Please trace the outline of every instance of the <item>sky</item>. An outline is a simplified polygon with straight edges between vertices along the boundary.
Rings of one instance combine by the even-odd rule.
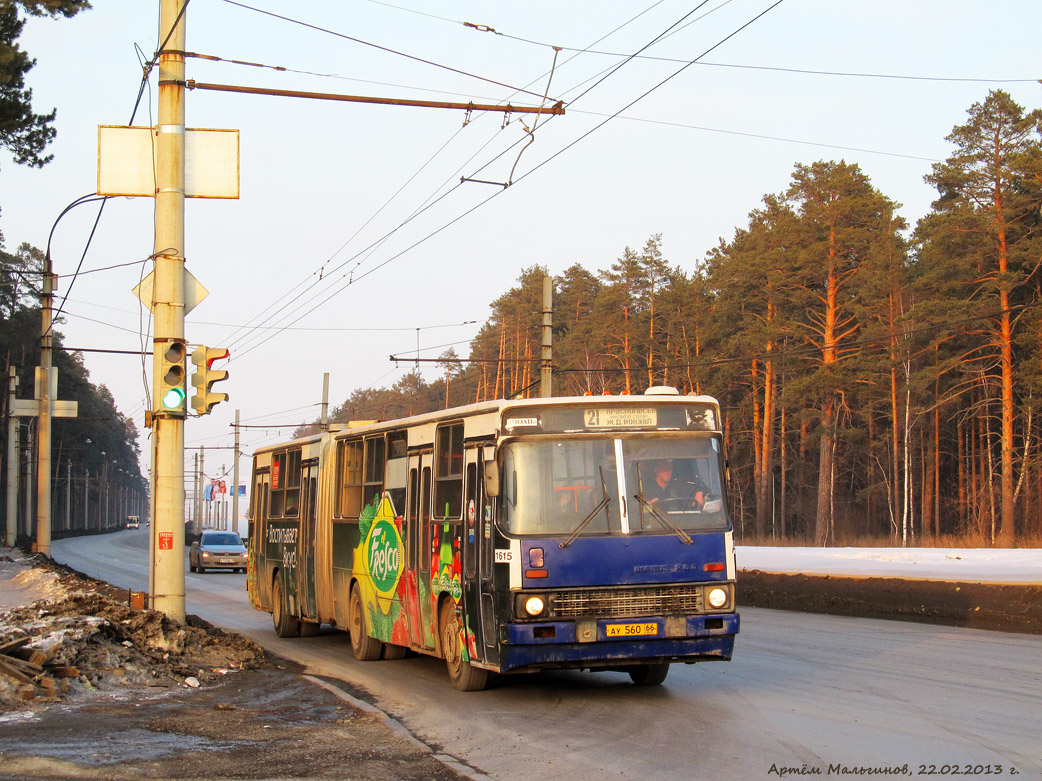
[[[388,387],[414,367],[409,357],[436,357],[451,345],[463,357],[494,300],[512,287],[523,270],[539,263],[556,275],[577,262],[595,273],[658,233],[670,264],[691,274],[709,251],[744,225],[765,194],[786,190],[795,164],[837,159],[858,164],[911,225],[927,212],[935,193],[922,178],[952,151],[945,137],[991,89],[1006,89],[1026,110],[1042,106],[1041,4],[1024,0],[963,1],[667,0],[642,2],[529,0],[523,3],[315,0],[305,4],[189,0],[186,49],[223,60],[188,59],[187,76],[200,82],[407,99],[528,105],[564,100],[565,115],[552,118],[449,110],[188,91],[187,126],[240,130],[240,197],[236,200],[189,199],[186,212],[186,267],[211,293],[185,319],[189,343],[230,348],[228,401],[186,424],[186,465],[199,447],[231,447],[235,409],[241,412],[243,452],[290,437],[293,425],[317,418],[324,374],[329,372],[331,407],[362,387]],[[116,198],[77,207],[55,224],[65,206],[96,189],[98,125],[153,125],[157,94],[155,72],[135,109],[143,68],[158,46],[158,0],[96,0],[95,8],[69,20],[29,19],[20,43],[38,62],[27,78],[37,112],[58,109],[54,161],[42,169],[25,168],[0,151],[0,226],[9,252],[23,242],[50,248],[66,318],[60,329],[67,347],[131,351],[150,348],[149,318],[131,291],[152,266],[154,205],[151,198]],[[143,424],[147,395],[140,357],[85,352],[92,382],[109,387],[121,411]],[[206,458],[207,477],[231,468],[230,450],[216,450]],[[148,432],[141,429],[143,463],[148,465]],[[429,380],[437,376],[436,364],[420,364]]]

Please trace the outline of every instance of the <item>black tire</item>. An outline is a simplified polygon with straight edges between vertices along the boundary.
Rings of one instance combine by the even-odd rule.
[[[374,661],[380,658],[383,647],[383,643],[373,638],[369,634],[360,589],[356,582],[352,589],[350,597],[350,637],[353,656],[360,661]]]
[[[300,623],[300,637],[314,637],[318,635],[320,630],[320,623],[311,621],[301,620]]]
[[[289,613],[286,597],[281,580],[281,573],[274,580],[272,592],[272,614],[274,627],[278,637],[283,638],[297,637],[300,633],[300,623],[298,619]]]
[[[670,666],[669,662],[641,665],[629,668],[628,673],[635,685],[646,686],[659,685],[663,683],[667,676]]]
[[[487,670],[474,667],[464,660],[460,640],[461,631],[455,605],[451,600],[444,600],[439,613],[439,635],[442,653],[446,661],[450,679],[456,689],[466,692],[479,691],[486,687],[488,676]]]
[[[382,658],[386,660],[398,660],[404,658],[408,650],[406,647],[390,643],[385,643],[383,649],[383,654]]]

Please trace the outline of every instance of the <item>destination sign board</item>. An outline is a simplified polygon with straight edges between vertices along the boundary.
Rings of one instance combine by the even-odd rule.
[[[654,408],[611,407],[613,408],[596,408],[584,410],[584,420],[587,428],[617,428],[654,427],[658,425],[658,410]]]
[[[628,430],[718,431],[719,421],[713,405],[695,401],[682,404],[654,404],[592,403],[547,407],[526,405],[522,408],[509,409],[504,411],[503,432],[517,436],[546,433],[587,432],[622,432]]]

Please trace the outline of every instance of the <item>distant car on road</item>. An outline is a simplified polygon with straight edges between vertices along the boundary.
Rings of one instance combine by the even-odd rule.
[[[248,561],[247,549],[236,532],[212,530],[203,530],[199,539],[191,544],[189,555],[189,569],[193,572],[204,572],[208,569],[229,569],[245,572]]]
[[[126,523],[126,529],[139,529],[140,527],[139,516],[127,516]]]

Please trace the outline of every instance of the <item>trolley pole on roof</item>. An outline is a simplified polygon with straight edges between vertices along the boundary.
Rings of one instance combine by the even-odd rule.
[[[187,0],[160,0],[159,39],[162,49],[159,58],[158,122],[155,131],[156,158],[154,315],[152,449],[153,494],[152,499],[152,544],[153,562],[150,587],[153,608],[182,623],[185,619],[184,545],[185,541],[184,478],[184,409],[167,409],[162,400],[164,355],[175,344],[184,345],[185,299],[185,153],[184,57],[185,45],[185,19],[182,13]]]

